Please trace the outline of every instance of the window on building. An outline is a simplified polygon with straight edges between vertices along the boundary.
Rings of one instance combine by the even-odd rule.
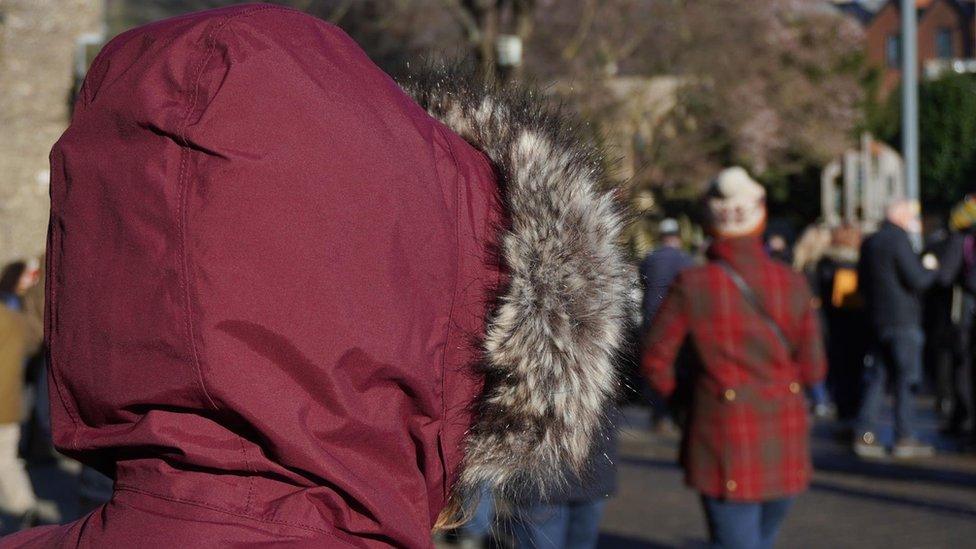
[[[891,34],[886,37],[885,46],[885,52],[886,62],[889,67],[899,67],[901,63],[901,39],[900,34]]]
[[[936,35],[936,53],[938,58],[943,59],[950,59],[956,56],[953,47],[953,33],[951,28],[940,28]]]

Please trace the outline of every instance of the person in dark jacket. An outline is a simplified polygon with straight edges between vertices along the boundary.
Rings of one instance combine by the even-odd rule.
[[[944,404],[939,411],[947,412],[945,431],[969,443],[976,442],[976,378],[974,374],[974,332],[976,328],[976,196],[969,195],[952,209],[949,222],[951,230],[945,240],[940,258],[942,274],[940,284],[943,293],[949,294],[946,314],[940,315],[941,324],[949,324],[951,336],[949,345],[943,345],[951,350],[952,365],[940,374]]]
[[[43,461],[50,462],[57,458],[53,447],[50,423],[50,403],[45,349],[43,347],[28,360],[26,371],[26,383],[31,389],[32,402],[24,428],[24,439],[21,446],[23,455],[30,461]],[[44,322],[44,268],[43,259],[28,261],[29,287],[22,295],[23,311],[35,325],[42,329]]]
[[[643,316],[642,320],[644,329],[649,326],[676,276],[682,271],[694,265],[694,260],[691,255],[682,248],[679,223],[674,219],[666,218],[659,225],[660,246],[648,254],[640,265],[640,273],[645,289],[642,304]]]
[[[829,369],[827,378],[830,391],[837,408],[837,417],[844,424],[848,437],[858,412],[863,392],[863,365],[867,345],[865,335],[869,331],[865,320],[864,301],[858,289],[857,269],[862,238],[860,230],[853,226],[845,225],[831,230],[829,245],[816,265],[814,276],[814,290],[819,299],[825,329]]]
[[[790,247],[789,242],[783,234],[777,232],[773,232],[768,235],[766,240],[765,247],[768,255],[773,259],[788,265],[794,264],[793,252]]]
[[[543,94],[508,91],[469,79],[463,71],[433,67],[409,81],[409,93],[376,67],[341,29],[301,12],[273,5],[248,4],[197,13],[140,27],[117,36],[100,51],[80,88],[71,124],[52,150],[51,212],[47,262],[46,337],[49,346],[53,434],[58,449],[114,479],[113,499],[74,523],[30,530],[0,541],[4,547],[432,547],[431,528],[455,522],[459,504],[482,485],[507,498],[528,486],[547,490],[584,465],[618,384],[614,360],[626,328],[633,278],[618,243],[622,219],[611,194],[604,191],[600,154],[575,128],[582,127],[540,103]]]
[[[955,382],[956,367],[963,361],[968,353],[969,343],[961,337],[958,326],[964,304],[961,299],[965,296],[958,284],[963,266],[962,255],[962,243],[955,232],[939,228],[926,236],[923,254],[931,253],[938,258],[941,271],[949,272],[954,271],[945,284],[941,283],[934,284],[923,296],[923,327],[925,338],[923,361],[926,373],[932,378],[935,401],[935,410],[941,425],[940,430],[953,431],[954,413],[959,411]]]
[[[705,198],[709,225],[715,239],[708,251],[708,263],[680,273],[646,336],[642,367],[651,384],[663,395],[672,395],[676,386],[675,356],[687,338],[701,359],[701,367],[693,373],[694,396],[682,445],[681,459],[687,484],[700,493],[712,540],[719,547],[770,548],[794,498],[808,487],[811,474],[807,405],[803,389],[821,381],[827,369],[818,321],[807,281],[787,265],[768,257],[760,240],[766,216],[764,189],[740,167],[723,170],[712,183]]]
[[[587,462],[581,473],[572,475],[565,485],[548,494],[536,494],[520,501],[510,520],[515,549],[595,549],[599,536],[599,527],[607,501],[616,491],[617,438],[615,426],[619,418],[619,410],[613,409],[608,415],[608,428],[605,435],[594,444]]]
[[[674,280],[680,272],[695,265],[693,257],[683,249],[678,221],[667,217],[659,225],[660,246],[647,255],[640,265],[640,274],[644,287],[642,306],[641,333],[645,333],[651,324],[656,313]],[[636,381],[644,392],[651,409],[651,424],[654,431],[666,433],[675,429],[671,406],[641,378]],[[688,361],[694,359],[687,351],[679,354],[679,361]]]
[[[877,422],[883,405],[888,378],[893,378],[895,397],[895,442],[892,455],[902,458],[923,457],[934,453],[934,447],[917,439],[914,394],[921,379],[923,343],[921,294],[938,280],[937,261],[931,254],[921,260],[912,247],[908,232],[919,233],[920,225],[917,202],[898,200],[887,206],[885,220],[877,232],[865,240],[861,249],[858,271],[859,288],[864,296],[873,349],[866,365],[866,388],[859,414],[854,446],[855,453],[863,457],[882,457],[887,452],[877,435]]]

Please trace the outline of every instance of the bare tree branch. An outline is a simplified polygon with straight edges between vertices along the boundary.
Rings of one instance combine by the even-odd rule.
[[[350,10],[352,7],[354,0],[346,0],[334,8],[331,13],[327,16],[327,20],[332,23],[338,25]]]
[[[572,38],[562,51],[562,58],[568,61],[576,57],[590,32],[597,12],[597,4],[598,0],[586,0],[578,26]]]
[[[481,37],[481,28],[474,14],[466,7],[461,4],[460,0],[441,0],[441,3],[447,8],[463,29],[468,38],[469,42],[473,45],[479,44]]]

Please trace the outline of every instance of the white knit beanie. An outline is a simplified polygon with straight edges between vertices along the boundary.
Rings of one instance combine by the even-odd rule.
[[[765,201],[765,190],[761,185],[752,179],[746,170],[740,167],[731,167],[721,171],[710,184],[706,197],[706,203],[711,231],[722,237],[731,237],[742,236],[756,232],[764,223],[766,214]]]

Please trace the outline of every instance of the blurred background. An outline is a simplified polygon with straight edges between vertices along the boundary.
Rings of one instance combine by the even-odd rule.
[[[719,0],[280,0],[343,27],[390,75],[402,75],[408,63],[428,58],[473,58],[486,73],[536,82],[589,120],[611,151],[619,190],[645,218],[631,235],[635,257],[650,248],[654,220],[664,214],[693,217],[692,200],[719,166],[742,164],[768,186],[774,225],[791,234],[814,220],[878,214],[882,197],[866,204],[846,199],[842,172],[831,183],[841,189],[824,199],[824,171],[838,160],[841,172],[861,169],[844,163],[845,152],[864,152],[875,157],[900,146],[900,25],[898,1],[761,0],[750,2]],[[103,42],[132,26],[190,11],[234,3],[226,0],[1,0],[0,5],[0,231],[0,261],[42,252],[46,219],[47,151],[68,122],[70,97]],[[970,0],[918,0],[918,61],[921,83],[922,198],[927,212],[938,216],[959,198],[976,171],[976,125],[971,120],[976,104],[972,93],[974,2]]]
[[[580,115],[609,152],[616,193],[634,212],[626,243],[635,264],[656,246],[664,217],[676,219],[684,247],[699,250],[704,240],[696,201],[711,177],[723,166],[743,165],[767,188],[770,219],[767,240],[788,263],[803,229],[851,227],[868,234],[884,219],[884,207],[893,197],[915,197],[911,171],[917,168],[918,188],[927,235],[937,235],[951,211],[976,183],[976,0],[525,0],[282,0],[278,2],[337,24],[352,36],[381,68],[397,78],[423,59],[470,59],[484,73],[504,80],[531,82]],[[128,28],[182,13],[243,2],[220,0],[0,0],[0,265],[43,255],[48,213],[48,151],[69,123],[72,99],[95,55],[106,41]],[[926,363],[929,388],[921,400],[927,439],[940,449],[939,456],[920,462],[864,461],[852,456],[833,410],[825,410],[814,434],[815,482],[783,528],[783,547],[976,547],[976,460],[971,449],[938,431],[947,419],[940,383],[937,357]],[[682,488],[675,431],[652,425],[637,390],[622,422],[618,468],[620,490],[604,514],[600,545],[608,547],[695,547],[706,537],[694,494]],[[904,125],[902,5],[915,4],[918,56],[908,84],[918,93],[917,160],[903,161]],[[62,519],[74,518],[85,505],[77,503],[78,467],[40,458],[30,469],[39,496],[57,503]]]

